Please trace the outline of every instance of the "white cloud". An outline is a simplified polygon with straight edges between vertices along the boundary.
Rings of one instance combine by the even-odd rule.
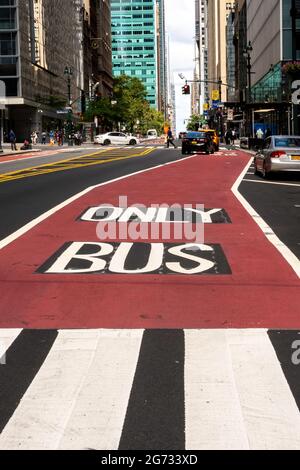
[[[170,62],[171,74],[174,78],[174,82],[176,86],[176,100],[177,122],[177,132],[181,131],[184,127],[184,120],[190,117],[190,97],[182,94],[181,88],[185,83],[178,77],[178,73],[183,73],[185,77],[189,80],[193,78],[194,60],[194,46],[195,24],[195,4],[194,0],[165,0],[166,14],[166,28],[169,35],[170,45],[169,51],[170,55]]]

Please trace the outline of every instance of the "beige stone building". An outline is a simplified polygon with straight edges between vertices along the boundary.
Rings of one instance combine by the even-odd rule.
[[[208,80],[217,82],[220,80],[225,83],[227,78],[226,51],[226,26],[229,13],[234,9],[235,4],[235,0],[207,0],[207,27],[208,49]],[[212,94],[213,90],[219,90],[221,93],[221,100],[224,101],[227,99],[227,88],[224,86],[219,86],[218,83],[210,83],[209,86],[210,101],[212,98]]]

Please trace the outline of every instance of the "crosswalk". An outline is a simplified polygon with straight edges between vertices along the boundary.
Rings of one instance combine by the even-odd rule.
[[[2,358],[0,368],[0,449],[67,449],[130,450],[184,449],[191,450],[214,449],[300,449],[300,416],[298,407],[300,403],[300,367],[295,360],[295,341],[300,338],[297,331],[236,330],[6,330],[0,331],[0,353]]]

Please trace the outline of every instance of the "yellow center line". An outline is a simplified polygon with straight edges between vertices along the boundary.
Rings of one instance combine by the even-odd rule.
[[[72,166],[72,161],[76,160],[88,158],[92,156],[101,155],[108,152],[110,150],[106,150],[95,153],[73,158],[68,159],[48,164],[45,164],[35,167],[28,168],[21,170],[0,175],[0,183],[42,175],[63,171],[79,168],[103,164],[111,162],[116,161],[124,160],[132,158],[145,156],[154,151],[156,148],[151,148],[139,153],[130,155],[120,156],[112,156],[108,155],[109,158],[92,161],[88,160],[87,162],[79,163],[74,163]],[[64,166],[61,166],[62,163],[70,163]]]

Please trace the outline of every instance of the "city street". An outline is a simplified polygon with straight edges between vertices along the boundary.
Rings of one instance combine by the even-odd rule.
[[[0,449],[117,449],[121,450],[236,449],[298,449],[300,445],[300,339],[299,334],[300,296],[299,175],[278,176],[265,180],[254,174],[253,153],[223,146],[213,155],[196,154],[182,157],[181,150],[150,143],[134,146],[67,148],[0,158],[0,355],[5,365],[0,366]],[[169,207],[175,204],[179,210],[170,216]],[[178,213],[188,216],[183,222]]]

